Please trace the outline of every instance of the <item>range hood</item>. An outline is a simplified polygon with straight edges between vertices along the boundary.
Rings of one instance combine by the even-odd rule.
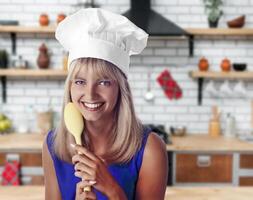
[[[151,9],[151,5],[150,0],[131,0],[131,8],[127,12],[123,14],[126,17],[139,27],[146,31],[150,36],[188,36],[188,33],[174,23],[164,17]]]

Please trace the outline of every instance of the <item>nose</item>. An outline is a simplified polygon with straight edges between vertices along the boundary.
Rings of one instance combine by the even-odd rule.
[[[84,90],[84,96],[87,98],[84,98],[88,101],[91,101],[95,99],[97,95],[96,88],[97,87],[93,84],[87,84]]]

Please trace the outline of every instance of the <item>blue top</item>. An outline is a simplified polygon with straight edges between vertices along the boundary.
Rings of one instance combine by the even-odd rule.
[[[145,128],[143,136],[142,145],[140,149],[128,163],[124,164],[112,164],[108,166],[108,169],[111,174],[124,191],[128,199],[129,200],[133,200],[135,197],[135,191],[139,173],[142,163],[144,150],[148,136],[151,131],[149,128]],[[62,199],[65,200],[74,200],[76,191],[76,184],[82,180],[74,175],[75,170],[74,169],[74,165],[59,159],[56,155],[53,150],[53,131],[49,131],[47,138],[47,143],[49,151],[53,161],[55,170]],[[100,192],[94,188],[94,191],[96,195],[98,200],[108,200],[108,198]]]

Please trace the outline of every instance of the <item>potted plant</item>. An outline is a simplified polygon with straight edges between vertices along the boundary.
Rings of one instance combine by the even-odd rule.
[[[216,27],[218,26],[218,22],[223,13],[221,7],[223,3],[222,0],[203,0],[204,2],[205,7],[205,11],[207,14],[208,15],[208,19],[209,27]]]

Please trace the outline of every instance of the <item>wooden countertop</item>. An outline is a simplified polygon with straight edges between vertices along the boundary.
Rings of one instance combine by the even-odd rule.
[[[172,151],[225,151],[242,152],[253,151],[253,143],[242,141],[236,138],[227,138],[223,137],[213,138],[207,135],[188,135],[181,137],[172,137],[172,145],[167,145],[167,150]],[[18,152],[27,151],[41,152],[44,136],[44,135],[37,133],[24,134],[10,133],[12,134],[0,135],[0,151],[11,152],[20,151]]]
[[[44,200],[44,190],[45,190],[43,186],[0,186],[0,199],[3,200],[40,200]]]
[[[252,199],[253,191],[253,187],[222,187],[218,188],[218,187],[214,188],[208,187],[203,188],[199,187],[173,187],[169,188],[169,186],[166,191],[166,196],[165,200],[250,200]]]
[[[191,134],[193,135],[188,135],[180,137],[171,137],[172,143],[172,145],[167,145],[167,150],[174,151],[227,151],[240,152],[253,151],[253,143],[246,142],[238,139],[236,138],[227,138],[222,136],[218,137],[211,137],[207,135],[195,135]]]
[[[20,151],[18,152],[26,151],[41,152],[43,143],[44,135],[37,133],[24,134],[18,133],[20,134],[14,133],[9,133],[11,134],[0,135],[0,151],[3,152],[11,152]]]
[[[218,188],[202,187],[167,187],[165,200],[222,200],[251,200],[253,195],[253,187],[222,187]],[[20,200],[44,200],[44,186],[0,186],[0,199],[7,200],[16,200],[17,198]]]

